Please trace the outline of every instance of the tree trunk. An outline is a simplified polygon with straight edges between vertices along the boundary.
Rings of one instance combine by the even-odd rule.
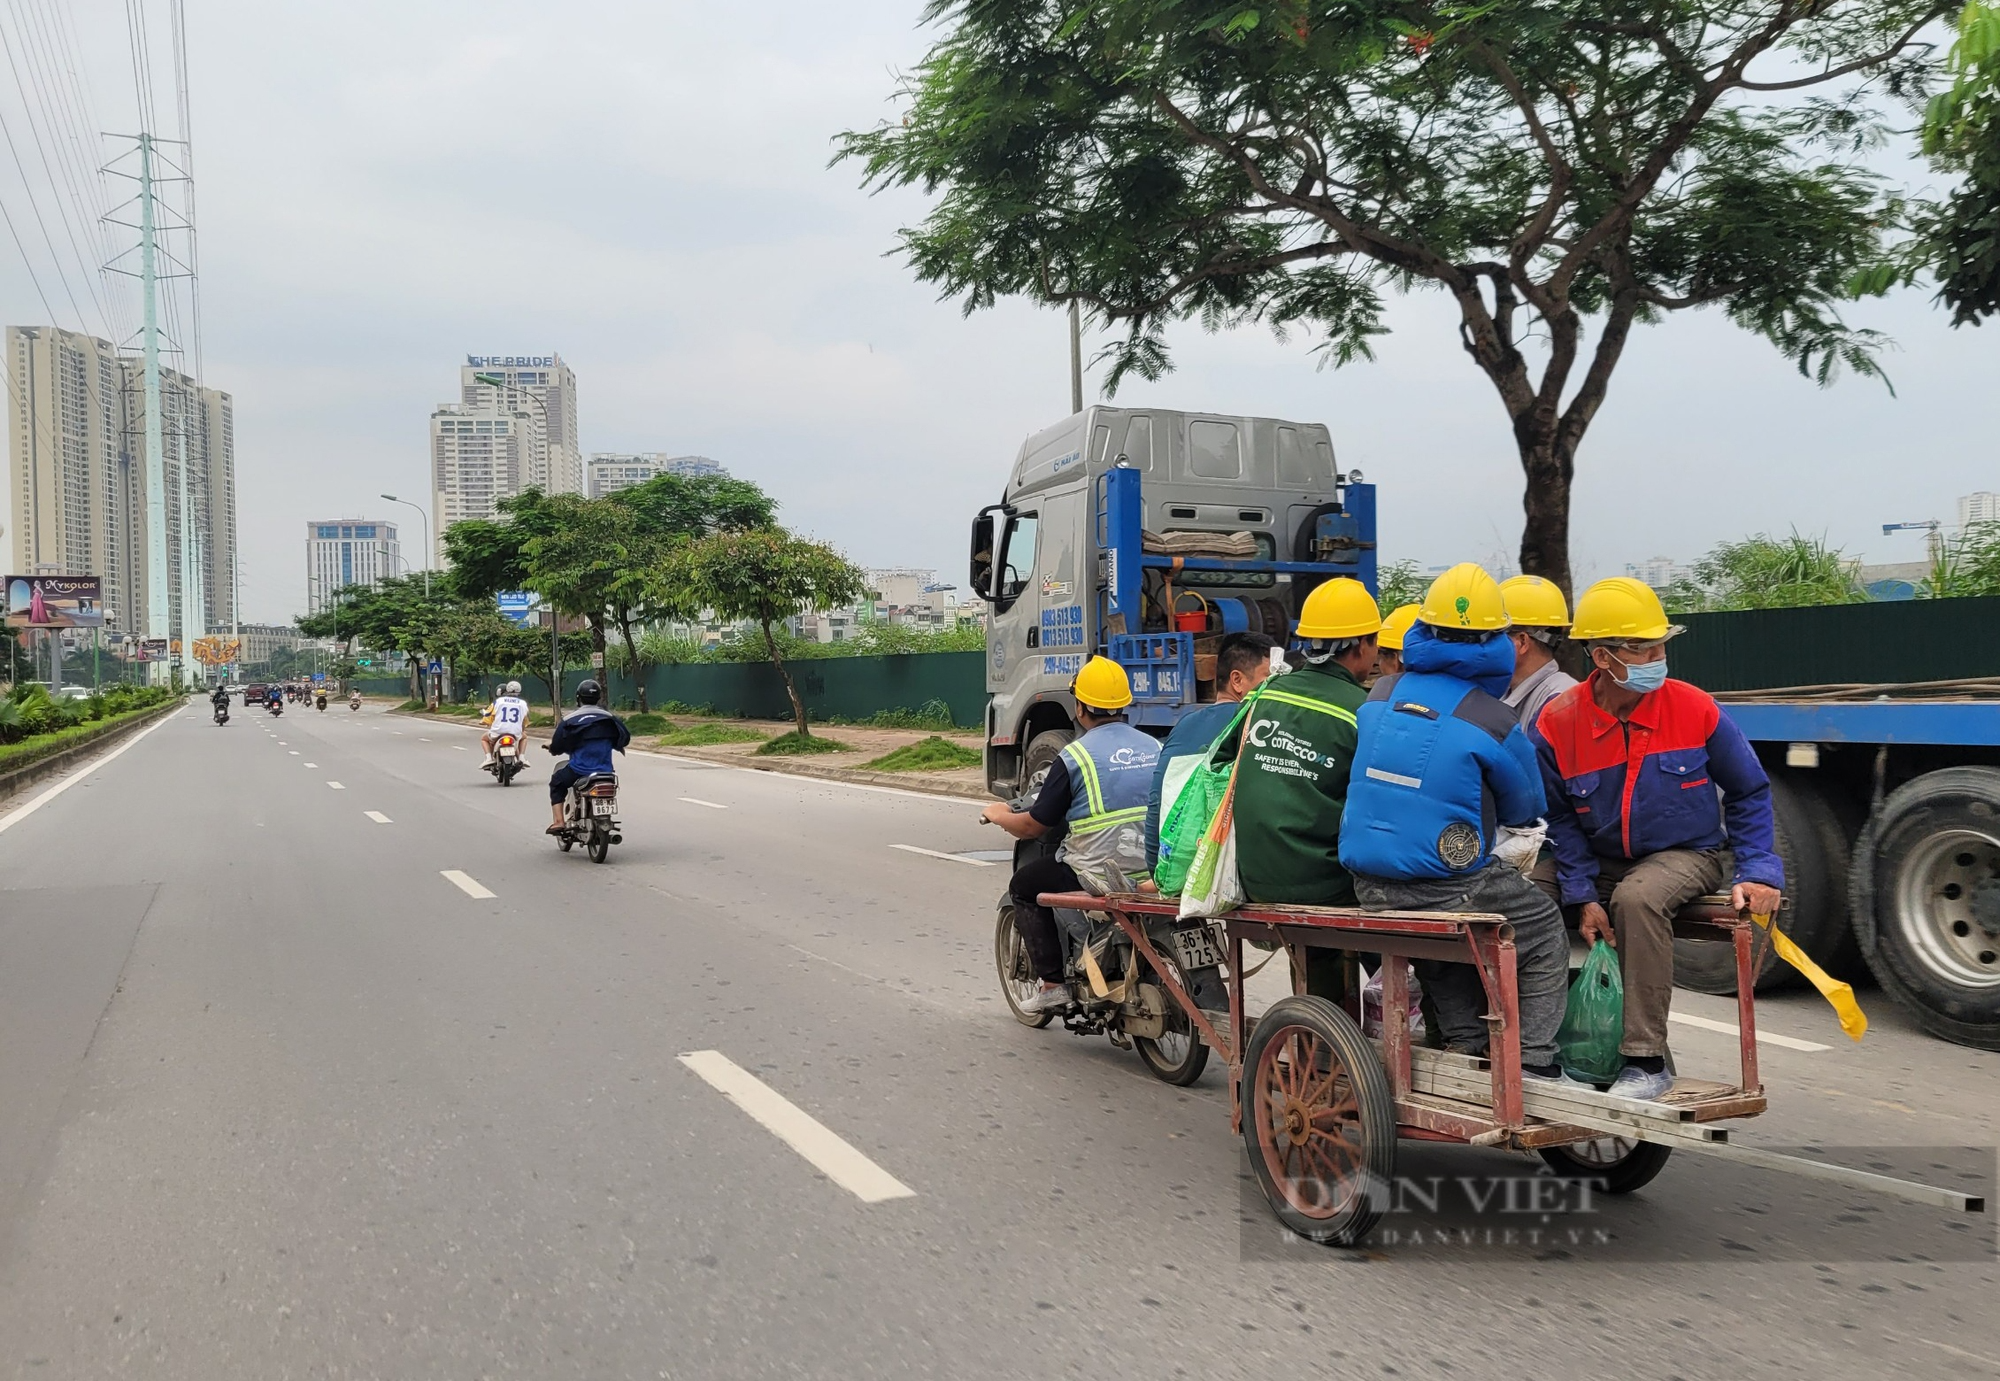
[[[1519,552],[1522,573],[1540,576],[1557,584],[1573,604],[1573,580],[1569,557],[1570,504],[1575,459],[1557,437],[1555,426],[1539,427],[1529,417],[1518,421],[1515,430],[1525,480],[1523,500],[1524,525]]]
[[[810,737],[806,711],[788,666],[779,652],[769,620],[759,620],[770,657],[778,669],[783,680],[794,711],[797,731],[802,740]]]
[[[647,690],[629,619],[621,609],[618,616],[619,627],[628,652],[630,672],[634,682],[638,712],[643,714],[648,712]]]
[[[612,705],[609,678],[609,668],[606,656],[607,644],[603,615],[599,614],[586,616],[592,642],[592,662],[591,673],[600,685],[602,705],[608,710]]]

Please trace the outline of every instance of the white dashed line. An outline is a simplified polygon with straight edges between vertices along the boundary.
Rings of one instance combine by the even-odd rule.
[[[964,857],[959,855],[903,844],[890,844],[889,848],[924,856],[973,866],[990,867],[997,865],[987,860]]]
[[[496,895],[461,870],[442,870],[441,875],[473,899],[491,899]]]
[[[682,796],[681,801],[703,807],[720,810],[729,809],[726,805],[696,798]]]
[[[310,762],[302,763],[302,765],[307,768],[317,768],[318,764]]]
[[[337,781],[328,781],[327,785],[332,789],[340,790],[345,789],[343,784]]]
[[[458,751],[467,751],[467,749],[462,745],[452,745]]]
[[[301,756],[300,750],[289,750],[289,755],[296,756]]]
[[[720,1052],[711,1050],[680,1054],[679,1060],[753,1119],[766,1128],[834,1182],[867,1203],[915,1196],[915,1192],[870,1160],[857,1149]]]
[[[1669,1021],[1732,1036],[1740,1036],[1740,1029],[1738,1025],[1678,1012],[1669,1012]],[[1763,1031],[1758,1031],[1756,1037],[1759,1042],[1784,1048],[1808,1052],[1821,1052],[1831,1049],[1828,1045]]]
[[[392,823],[391,818],[378,811],[371,810],[363,812],[367,818],[376,823],[381,824],[387,824]]]

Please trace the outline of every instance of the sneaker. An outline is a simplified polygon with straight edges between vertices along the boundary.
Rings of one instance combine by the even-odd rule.
[[[1644,1101],[1658,1100],[1674,1087],[1675,1075],[1665,1070],[1652,1072],[1627,1064],[1607,1091],[1613,1096]]]
[[[1066,987],[1042,987],[1031,997],[1021,1003],[1021,1009],[1024,1013],[1035,1014],[1046,1012],[1062,1012],[1072,1003]]]
[[[1592,1087],[1571,1077],[1564,1071],[1558,1068],[1555,1074],[1544,1074],[1524,1066],[1522,1071],[1524,1080],[1533,1080],[1537,1085],[1582,1089]]]

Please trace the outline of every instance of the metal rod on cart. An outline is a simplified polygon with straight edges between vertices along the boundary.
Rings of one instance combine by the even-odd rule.
[[[1911,1182],[1884,1175],[1732,1143],[1695,1143],[1675,1140],[1674,1145],[1700,1154],[1833,1183],[1873,1190],[1915,1202],[1968,1213],[1985,1212],[1985,1197]],[[1653,1139],[1640,1132],[1641,1139]]]

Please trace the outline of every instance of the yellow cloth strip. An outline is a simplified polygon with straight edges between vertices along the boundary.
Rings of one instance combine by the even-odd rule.
[[[1858,1043],[1868,1028],[1867,1018],[1857,1004],[1850,984],[1833,979],[1776,926],[1772,915],[1752,913],[1752,920],[1769,931],[1777,954],[1807,978],[1836,1011],[1843,1032]]]

